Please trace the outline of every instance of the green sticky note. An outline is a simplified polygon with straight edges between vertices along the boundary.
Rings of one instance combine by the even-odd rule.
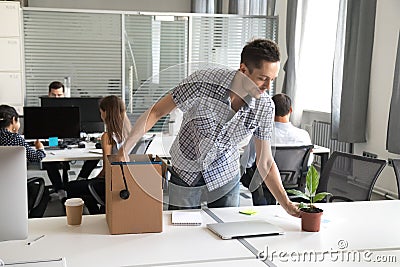
[[[258,213],[256,211],[252,210],[243,210],[239,211],[239,213],[247,215],[252,215]]]

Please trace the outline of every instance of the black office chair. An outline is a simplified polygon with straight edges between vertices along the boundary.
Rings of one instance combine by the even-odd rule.
[[[329,202],[338,201],[365,201],[370,200],[373,188],[376,181],[386,164],[386,160],[368,158],[366,157],[343,152],[335,151],[330,157],[321,175],[320,183],[316,192],[328,192],[332,194],[328,199]]]
[[[156,135],[157,134],[153,134],[151,137],[147,138],[142,138],[138,141],[134,147],[131,152],[131,154],[145,154],[151,143],[154,139]]]
[[[398,197],[400,200],[400,159],[394,159],[392,160],[393,164],[393,168],[395,173],[397,184]]]
[[[94,179],[90,181],[89,180],[88,187],[90,192],[93,197],[97,202],[97,203],[100,207],[100,213],[104,213],[105,211],[105,179]],[[156,135],[155,134],[148,138],[142,138],[138,141],[134,147],[131,152],[131,154],[145,154],[151,143],[154,139]]]
[[[314,145],[306,145],[304,146],[286,146],[272,147],[273,156],[279,170],[283,185],[285,189],[296,189],[304,192],[306,176],[308,169],[308,160]],[[253,170],[255,174],[254,175],[250,173],[250,179],[258,179],[261,180],[255,183],[260,183],[259,187],[252,192],[253,202],[254,205],[274,204],[276,201],[272,194],[259,177],[254,164]],[[296,196],[289,196],[289,198],[294,201],[304,201]],[[242,183],[246,184],[243,180],[245,174],[242,178]],[[247,184],[250,184],[249,180]]]
[[[283,185],[285,189],[296,189],[304,192],[305,188],[306,175],[308,170],[308,161],[314,145],[308,145],[304,146],[287,146],[271,147],[274,154],[274,159],[276,163],[280,173]]]
[[[45,211],[49,200],[49,193],[48,188],[45,187],[45,180],[41,177],[32,177],[28,178],[27,182],[28,204],[28,218],[39,218],[43,217]]]

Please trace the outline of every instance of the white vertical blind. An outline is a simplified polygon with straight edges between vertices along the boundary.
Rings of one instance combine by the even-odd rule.
[[[211,62],[235,69],[239,68],[240,62],[240,56],[243,46],[248,42],[256,38],[266,38],[277,42],[278,36],[278,17],[242,17],[238,16],[226,17],[213,17],[199,16],[193,18],[192,28],[190,29],[192,32],[192,63],[191,70],[207,67]],[[273,85],[269,93],[273,95]]]
[[[186,75],[186,69],[188,42],[188,20],[184,18],[173,16],[171,20],[158,20],[159,16],[145,16],[127,15],[125,19],[126,45],[127,49],[126,54],[126,70],[127,84],[130,91],[126,99],[129,114],[132,121],[133,121],[148,108],[180,82]],[[168,116],[153,127],[153,131],[168,131]],[[134,81],[130,85],[129,81]]]
[[[77,97],[92,96],[102,96],[112,94],[121,95],[121,14],[104,14],[72,12],[40,11],[24,10],[23,14],[24,20],[25,63],[26,83],[26,105],[40,105],[39,96],[47,95],[49,82],[56,80],[63,82],[65,77],[71,77],[71,96]]]

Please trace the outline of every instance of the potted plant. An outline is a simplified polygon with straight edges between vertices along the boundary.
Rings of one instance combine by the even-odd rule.
[[[320,228],[321,217],[323,213],[323,209],[317,208],[314,204],[319,201],[320,201],[331,193],[323,192],[316,194],[319,182],[319,173],[312,164],[307,172],[306,181],[306,187],[304,193],[298,190],[293,189],[287,190],[287,192],[294,195],[302,198],[310,202],[306,204],[302,203],[301,202],[299,207],[301,212],[302,231],[318,232]]]

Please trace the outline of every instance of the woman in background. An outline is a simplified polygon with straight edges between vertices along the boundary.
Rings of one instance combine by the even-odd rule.
[[[44,147],[42,143],[38,139],[34,143],[36,149],[33,149],[18,132],[20,127],[20,123],[18,119],[18,114],[14,108],[10,106],[6,105],[0,105],[0,145],[5,146],[24,146],[26,149],[26,153],[27,161],[32,162],[40,162],[46,155],[43,149]],[[61,201],[64,202],[66,198],[66,193],[63,188],[64,188],[62,181],[60,177],[48,171],[48,176],[52,184],[54,189],[58,194]],[[43,162],[44,169],[46,165]]]
[[[32,162],[40,162],[46,155],[43,149],[43,144],[37,139],[34,143],[36,149],[33,149],[18,132],[20,127],[20,123],[18,118],[18,114],[14,108],[10,106],[6,105],[0,105],[0,146],[24,146],[26,149],[26,155],[27,161]]]
[[[116,154],[119,148],[124,142],[130,131],[131,125],[126,114],[125,104],[123,102],[118,96],[111,95],[102,99],[99,106],[102,119],[106,127],[106,131],[102,135],[101,140],[103,155],[103,162],[105,162],[107,155]],[[80,180],[70,181],[67,188],[67,194],[69,198],[74,197],[81,197],[85,202],[85,204],[91,214],[97,214],[101,212],[97,206],[97,202],[92,196],[88,188],[88,184],[95,179],[100,179],[104,180],[105,174],[104,164],[103,163],[103,168],[95,178],[86,180]],[[104,198],[105,192],[104,183],[98,183],[103,186],[96,191]]]

